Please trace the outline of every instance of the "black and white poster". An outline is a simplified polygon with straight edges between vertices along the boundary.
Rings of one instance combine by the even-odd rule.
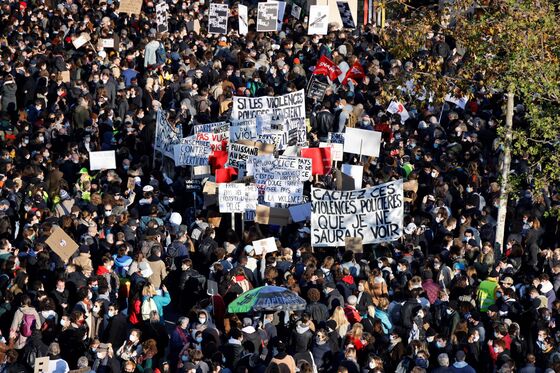
[[[317,79],[314,74],[311,79],[307,88],[307,98],[315,99],[316,102],[322,102],[325,94],[326,90],[329,86],[328,82],[323,82]]]
[[[275,1],[268,2],[264,2],[258,3],[257,24],[257,32],[273,32],[277,31],[278,25],[279,3]]]
[[[356,28],[355,24],[350,8],[349,3],[345,1],[337,1],[337,6],[339,11],[343,26],[343,28],[352,29]]]
[[[291,16],[297,19],[298,21],[300,18],[302,9],[301,6],[298,5],[294,3],[292,5],[291,12]]]
[[[313,246],[344,246],[346,238],[360,238],[363,244],[369,244],[393,241],[399,239],[403,233],[404,201],[403,196],[403,179],[394,181],[369,188],[345,191],[336,191],[317,188],[312,188],[311,241]]]
[[[159,33],[163,33],[168,31],[168,22],[169,14],[168,12],[169,8],[168,4],[164,2],[161,2],[156,5],[156,8],[157,31]]]
[[[308,35],[326,35],[328,31],[329,7],[328,5],[311,5],[310,8]]]
[[[226,4],[221,4],[211,3],[209,9],[209,19],[208,32],[212,34],[227,34],[228,12],[229,14],[228,5]]]

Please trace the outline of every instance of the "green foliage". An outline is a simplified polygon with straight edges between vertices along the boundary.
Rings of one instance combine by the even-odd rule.
[[[527,176],[533,179],[537,188],[545,186],[560,179],[560,25],[552,0],[492,0],[482,7],[475,7],[475,1],[456,0],[451,8],[441,12],[434,8],[420,8],[404,13],[402,4],[397,4],[402,15],[397,24],[390,25],[382,39],[393,55],[402,60],[409,60],[417,55],[419,51],[426,48],[426,36],[435,26],[456,39],[459,50],[465,51],[458,71],[452,76],[443,75],[444,62],[432,58],[419,62],[414,77],[417,91],[426,90],[433,93],[437,102],[441,102],[444,96],[453,89],[459,95],[469,94],[474,88],[483,88],[488,92],[501,92],[512,91],[515,95],[516,104],[520,103],[526,108],[523,121],[514,123],[512,150],[514,155],[528,158],[532,174]],[[388,83],[384,96],[389,97],[401,95]],[[450,27],[445,27],[446,11],[451,15]]]

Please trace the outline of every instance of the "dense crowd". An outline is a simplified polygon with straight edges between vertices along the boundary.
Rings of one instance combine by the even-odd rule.
[[[474,84],[467,103],[439,105],[404,87],[409,120],[388,112],[380,96],[382,86],[393,81],[409,81],[416,66],[436,60],[444,65],[443,74],[454,75],[465,57],[457,51],[451,32],[437,26],[425,37],[425,46],[409,61],[396,60],[380,44],[379,29],[371,24],[352,31],[331,31],[326,36],[307,35],[307,25],[286,12],[280,33],[256,33],[252,9],[249,34],[239,37],[236,5],[230,4],[229,35],[208,35],[204,1],[170,1],[169,33],[157,33],[155,2],[145,1],[139,17],[117,12],[118,4],[111,0],[45,1],[5,1],[0,8],[0,190],[0,372],[29,372],[43,356],[49,358],[45,372],[289,372],[324,373],[409,372],[533,372],[560,371],[559,324],[560,255],[557,219],[546,212],[560,200],[555,184],[537,191],[527,176],[520,193],[509,201],[505,245],[495,245],[500,188],[498,183],[503,151],[496,129],[504,118],[504,96],[487,87]],[[233,229],[226,215],[218,226],[202,206],[202,194],[185,189],[191,174],[188,167],[174,168],[153,152],[157,110],[165,110],[172,125],[182,124],[183,137],[192,133],[193,125],[229,120],[233,95],[276,96],[305,88],[320,56],[327,56],[345,73],[357,60],[365,69],[366,78],[342,82],[344,76],[329,82],[323,101],[308,100],[309,146],[316,147],[330,134],[352,126],[384,133],[380,158],[345,155],[345,162],[364,165],[363,187],[403,178],[405,197],[404,236],[398,241],[364,246],[364,252],[310,247],[310,226],[298,223],[282,227],[246,223]],[[285,286],[308,301],[304,311],[230,314],[226,308],[239,294],[263,285]],[[68,261],[58,257],[45,242],[58,225],[80,246]],[[117,168],[90,172],[88,154],[97,150],[116,150]],[[307,196],[312,185],[335,190],[341,172],[334,171],[304,184]],[[275,235],[278,252],[257,256],[252,241]],[[514,158],[512,171],[518,176],[529,175],[527,157]],[[524,125],[524,108],[520,103],[515,110],[514,124]],[[76,49],[72,42],[86,31],[91,41]],[[114,39],[114,48],[103,48],[103,39]],[[387,31],[399,26],[389,21]]]

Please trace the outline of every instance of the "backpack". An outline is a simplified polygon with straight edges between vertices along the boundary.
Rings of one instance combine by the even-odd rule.
[[[167,57],[165,49],[162,43],[161,45],[161,42],[157,50],[156,51],[156,63],[159,65],[165,64],[166,60],[167,62]]]
[[[36,322],[35,317],[33,314],[24,314],[22,320],[20,328],[20,332],[22,336],[26,337],[30,337],[32,334],[32,332]]]
[[[141,308],[141,312],[142,320],[148,320],[152,311],[158,311],[155,301],[151,297],[146,299],[142,302]]]

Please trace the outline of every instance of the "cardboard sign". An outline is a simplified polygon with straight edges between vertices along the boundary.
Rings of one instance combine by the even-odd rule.
[[[344,152],[349,153],[377,157],[379,156],[382,134],[381,132],[374,131],[355,128],[347,128],[344,137]]]
[[[278,249],[276,244],[276,240],[273,236],[268,238],[255,241],[252,242],[252,245],[255,251],[255,254],[258,255],[266,254],[277,251]]]
[[[143,1],[141,0],[121,0],[119,4],[119,7],[118,12],[120,13],[124,13],[140,15],[143,3]]]
[[[91,39],[90,35],[85,33],[82,33],[81,35],[72,41],[73,46],[77,49],[81,48],[84,45],[90,41]]]
[[[395,241],[401,237],[403,233],[404,201],[403,194],[403,180],[401,179],[369,188],[349,191],[336,191],[317,188],[312,188],[311,240],[312,246],[322,246],[331,247],[344,245],[346,237],[356,237],[361,238],[363,244],[370,244]]]
[[[234,183],[229,184],[219,184],[219,207],[220,213],[243,213],[246,208],[246,202],[245,198],[246,188],[244,184]]]
[[[212,150],[211,145],[209,141],[204,141],[192,140],[182,144],[178,144],[174,145],[174,158],[175,166],[183,166],[187,165],[194,166],[203,166],[208,164],[208,158]]]
[[[101,39],[102,45],[103,48],[112,49],[114,48],[114,40],[113,38],[110,38],[106,39]]]
[[[239,34],[242,35],[247,35],[248,31],[248,7],[244,5],[240,4],[238,6],[238,12]]]
[[[91,171],[104,169],[108,170],[112,169],[116,169],[116,155],[114,150],[110,151],[97,151],[89,153],[90,167]]]
[[[292,3],[291,13],[292,14],[290,15],[298,20],[300,19],[302,9],[301,6],[298,5],[294,3]]]
[[[212,206],[218,202],[218,184],[214,182],[207,181],[204,185],[203,189],[204,203],[204,207]]]
[[[354,189],[361,189],[362,187],[363,173],[363,166],[361,165],[354,165],[344,164],[342,165],[342,169],[341,171],[345,174],[350,176],[354,179],[355,185]]]
[[[337,6],[339,11],[343,26],[343,28],[353,29],[356,27],[350,7],[349,3],[345,1],[337,1]]]
[[[278,25],[279,3],[275,1],[268,2],[262,2],[258,3],[257,16],[257,32],[273,32],[277,31]]]
[[[157,32],[159,33],[163,33],[168,31],[168,21],[169,15],[168,11],[169,9],[169,5],[165,2],[161,2],[156,5],[156,10]]]
[[[345,240],[345,246],[346,250],[349,250],[355,253],[363,253],[363,246],[362,239],[359,237],[346,237]]]
[[[256,211],[255,222],[260,224],[275,225],[284,226],[290,224],[290,217],[289,210],[281,208],[273,208],[263,205],[257,205]]]
[[[196,179],[202,179],[211,175],[212,173],[210,165],[204,165],[200,166],[197,166],[193,167],[193,173],[192,177]]]
[[[65,233],[63,229],[57,226],[45,242],[62,260],[63,262],[67,263],[70,257],[75,253],[79,246],[69,235]]]
[[[308,86],[306,98],[313,98],[316,102],[322,102],[325,95],[326,90],[329,86],[328,82],[323,82],[318,79],[313,75]]]
[[[305,158],[310,158],[312,161],[312,175],[325,175],[330,171],[332,162],[331,154],[331,150],[330,146],[325,148],[309,148],[301,149],[301,156]]]
[[[46,357],[35,357],[34,369],[34,373],[45,373],[49,372],[49,363],[50,359],[47,355]]]
[[[328,32],[328,27],[329,5],[311,5],[310,8],[309,20],[308,35],[326,35]]]
[[[220,34],[227,35],[227,26],[229,9],[227,4],[210,3],[209,12],[209,16],[208,21],[209,23],[208,28],[208,32],[212,34]]]
[[[293,222],[300,222],[310,220],[311,216],[311,203],[308,203],[300,205],[289,206],[289,210],[291,218]]]
[[[71,81],[71,77],[70,72],[69,70],[65,70],[60,73],[61,74],[61,78],[64,83],[69,83]]]

